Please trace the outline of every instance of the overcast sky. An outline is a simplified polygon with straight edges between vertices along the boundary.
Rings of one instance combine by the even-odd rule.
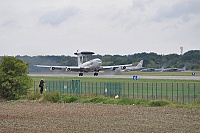
[[[200,0],[0,0],[0,55],[27,55],[31,56],[36,55],[72,55],[78,49],[81,51],[91,51],[101,55],[109,54],[113,55],[117,54],[124,55],[146,52],[154,52],[160,54],[170,54],[175,53],[180,54],[180,47],[183,47],[183,52],[200,49]]]

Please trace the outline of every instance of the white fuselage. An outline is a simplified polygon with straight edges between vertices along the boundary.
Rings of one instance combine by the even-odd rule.
[[[97,59],[93,59],[84,63],[79,65],[79,67],[85,69],[89,71],[90,69],[90,71],[93,70],[98,70],[102,64],[102,61],[100,59],[96,58]]]

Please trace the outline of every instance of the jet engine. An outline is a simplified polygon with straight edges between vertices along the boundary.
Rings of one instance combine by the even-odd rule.
[[[52,66],[53,67],[50,67],[51,72],[52,71],[55,70],[62,70],[64,69],[60,68]]]
[[[113,71],[117,68],[115,67],[109,68],[112,70]]]
[[[66,71],[71,71],[71,69],[70,68],[66,68]]]
[[[126,66],[121,66],[121,70],[127,69],[126,68]]]
[[[55,67],[50,67],[51,72],[53,70],[55,70]]]

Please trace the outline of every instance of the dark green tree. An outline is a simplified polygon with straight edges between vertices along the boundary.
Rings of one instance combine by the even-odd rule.
[[[18,99],[23,95],[27,94],[27,90],[31,88],[32,84],[32,80],[28,75],[29,71],[28,70],[28,64],[25,62],[12,56],[4,56],[2,59],[0,66],[0,96],[7,99]]]

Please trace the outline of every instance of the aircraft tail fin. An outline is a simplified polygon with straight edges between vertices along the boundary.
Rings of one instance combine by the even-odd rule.
[[[143,62],[143,60],[141,60],[136,67],[138,68],[142,68]]]
[[[161,70],[164,70],[166,68],[165,63],[161,68]]]
[[[78,56],[77,54],[78,66],[82,64],[81,57],[83,58],[83,57],[80,53]],[[82,60],[83,60],[83,59],[82,58]]]
[[[81,51],[80,53],[78,49],[76,53],[73,54],[77,55],[78,66],[82,64],[83,60],[83,55],[81,53]],[[81,62],[81,57],[82,57],[82,61]]]
[[[184,71],[188,70],[187,69],[187,65],[185,64],[183,68]]]

